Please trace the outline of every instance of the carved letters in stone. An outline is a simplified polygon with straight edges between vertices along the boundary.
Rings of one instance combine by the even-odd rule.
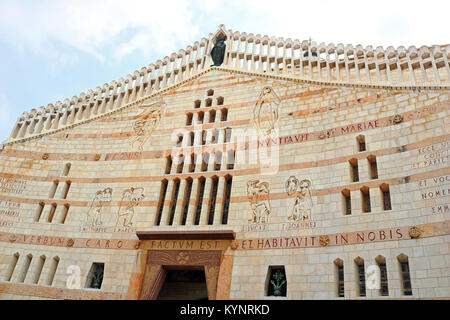
[[[249,223],[264,223],[268,222],[268,218],[271,210],[270,207],[269,199],[259,199],[260,196],[269,195],[269,184],[266,182],[260,182],[258,179],[247,181],[247,195],[251,206],[253,217],[249,221]]]
[[[132,187],[123,191],[121,203],[118,212],[118,218],[116,226],[119,227],[131,227],[133,223],[134,210],[140,203],[145,197],[144,193],[144,188],[134,188]]]
[[[288,220],[297,221],[311,221],[311,213],[313,205],[310,188],[311,184],[311,181],[306,179],[299,181],[295,176],[291,176],[286,182],[286,191],[289,195],[296,194],[296,196],[293,208],[291,214],[288,218]]]
[[[112,198],[112,188],[105,188],[107,189],[97,191],[91,203],[87,216],[86,222],[86,226],[93,227],[102,226],[103,222],[102,219],[102,215],[103,207],[111,202]]]
[[[254,124],[258,133],[259,137],[264,138],[269,138],[274,134],[278,132],[279,111],[281,104],[281,100],[275,92],[271,86],[264,86],[259,96],[253,111],[253,118]]]
[[[153,131],[157,126],[162,116],[164,109],[165,105],[164,100],[160,99],[162,100],[153,103],[139,106],[140,112],[138,115],[138,119],[133,124],[133,130],[136,134],[130,140],[131,148],[134,149],[137,142],[137,149],[142,152],[143,148],[143,145],[147,142]]]

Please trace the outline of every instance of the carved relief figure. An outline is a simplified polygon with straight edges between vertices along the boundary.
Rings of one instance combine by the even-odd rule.
[[[268,217],[270,213],[270,204],[268,199],[263,199],[265,200],[258,199],[258,196],[267,195],[269,194],[269,184],[266,182],[261,182],[258,180],[251,180],[247,182],[247,195],[250,202],[251,207],[253,216],[249,221],[249,223],[265,223],[268,221]]]
[[[138,115],[138,119],[133,124],[133,130],[136,135],[130,138],[131,149],[134,149],[136,143],[139,151],[143,151],[143,145],[147,142],[153,131],[157,126],[162,116],[165,105],[164,101],[160,100],[151,104],[148,104],[139,106],[140,112]]]
[[[92,201],[87,215],[86,226],[93,227],[100,226],[103,224],[102,217],[102,211],[104,206],[109,203],[112,199],[112,188],[105,188],[107,189],[97,191]]]
[[[305,179],[300,182],[295,176],[291,176],[286,182],[286,192],[290,195],[296,193],[296,197],[292,211],[291,215],[288,218],[288,220],[299,221],[309,221],[311,218],[311,212],[313,205],[310,189],[311,183],[310,181]]]
[[[118,212],[118,218],[116,226],[119,227],[131,227],[133,223],[132,221],[134,214],[134,208],[138,206],[140,202],[144,199],[145,195],[143,193],[145,188],[134,188],[132,187],[123,191],[121,203]]]
[[[256,104],[253,111],[253,120],[259,136],[267,137],[275,133],[278,129],[279,111],[281,103],[281,100],[275,92],[271,86],[264,86],[259,96]]]

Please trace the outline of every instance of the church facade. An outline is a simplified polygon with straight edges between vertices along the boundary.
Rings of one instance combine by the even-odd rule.
[[[0,148],[0,299],[450,299],[450,209],[449,129],[450,45],[392,48],[334,45],[249,34],[228,30],[222,24],[216,32],[190,46],[127,76],[68,99],[24,113],[16,122],[9,137]]]

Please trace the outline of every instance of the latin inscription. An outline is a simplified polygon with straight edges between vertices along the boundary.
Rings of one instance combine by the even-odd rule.
[[[211,250],[220,249],[221,241],[215,240],[154,240],[149,242],[150,246],[147,248],[158,250],[158,249],[167,250]]]
[[[0,220],[0,227],[13,227],[14,225],[15,224],[11,221]]]
[[[446,141],[439,144],[427,146],[419,149],[418,150],[419,159],[420,161],[413,164],[413,169],[426,168],[424,167],[437,166],[443,164],[449,163],[449,156],[450,142]]]
[[[23,180],[8,178],[0,178],[0,192],[7,193],[18,194],[22,194],[23,192],[26,188],[26,182],[28,181]]]
[[[243,232],[249,232],[260,231],[264,231],[266,225],[261,223],[256,223],[258,224],[254,224],[244,225],[242,229]]]
[[[142,153],[140,152],[123,152],[125,153],[121,153],[107,154],[105,161],[122,160],[132,160],[141,159],[142,157]]]
[[[440,176],[418,181],[418,185],[421,190],[421,200],[446,199],[450,194],[450,187],[447,186],[450,184],[450,175],[446,175],[444,176]],[[436,213],[436,214],[448,212],[450,211],[450,204],[446,203],[441,203],[431,207],[432,213]]]
[[[239,243],[238,249],[244,250],[255,249],[274,249],[295,248],[318,247],[322,246],[320,239],[320,236],[302,236],[300,237],[287,237],[273,238],[251,239],[240,240]],[[387,229],[350,233],[335,234],[329,236],[330,242],[328,245],[332,246],[335,245],[341,245],[365,243],[383,241],[407,239],[407,229],[401,228],[395,228],[393,229]]]
[[[80,232],[99,233],[134,233],[136,232],[136,228],[128,227],[88,227],[84,226],[80,228]]]
[[[291,222],[282,224],[282,230],[295,230],[308,229],[315,228],[316,226],[316,221],[308,221],[306,222]]]
[[[4,201],[0,200],[0,217],[9,218],[11,219],[19,216],[20,203],[13,202],[9,201]]]

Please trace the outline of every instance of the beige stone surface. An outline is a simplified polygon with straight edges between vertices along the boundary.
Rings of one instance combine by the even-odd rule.
[[[135,267],[138,252],[136,231],[186,231],[231,230],[235,232],[238,248],[230,251],[226,266],[233,271],[221,270],[225,282],[218,285],[229,292],[229,299],[264,299],[268,267],[284,265],[287,278],[287,299],[337,299],[336,258],[344,263],[345,299],[359,299],[355,258],[363,258],[366,270],[380,254],[386,259],[389,298],[403,298],[398,256],[402,254],[408,257],[413,295],[405,298],[449,298],[449,200],[450,188],[449,149],[450,145],[449,116],[448,48],[433,49],[430,63],[420,69],[398,50],[397,63],[414,69],[383,68],[380,60],[374,69],[334,69],[327,54],[325,67],[283,68],[266,72],[253,64],[247,70],[234,66],[232,49],[222,67],[209,68],[210,57],[204,56],[193,62],[199,69],[174,80],[172,71],[155,80],[155,73],[145,69],[125,91],[125,82],[85,95],[52,113],[48,111],[22,116],[0,153],[0,299],[60,298],[58,292],[70,299],[107,298],[124,299],[140,280]],[[178,174],[176,165],[166,174],[166,156],[180,152],[186,156],[207,151],[214,155],[213,147],[221,146],[222,159],[227,160],[227,148],[235,150],[237,158],[256,154],[258,141],[249,139],[249,147],[235,143],[240,134],[255,129],[253,114],[262,90],[269,87],[279,96],[278,116],[273,125],[278,131],[278,166],[275,174],[261,174],[261,163],[237,162],[231,170],[225,163],[216,171],[212,155],[206,172],[198,164],[192,173],[186,163]],[[244,249],[241,241],[269,238],[315,239],[315,244]],[[84,289],[93,262],[106,264],[101,290]],[[297,228],[301,221],[288,220],[297,203],[310,208],[312,226]],[[227,224],[221,223],[226,176],[232,176],[232,189]],[[197,189],[201,177],[207,179],[199,225],[194,224]],[[80,268],[81,290],[67,291],[68,268],[74,265]],[[297,190],[289,195],[285,185],[290,177],[311,181],[303,196]],[[212,184],[216,176],[219,181],[213,221],[208,225]],[[354,237],[376,231],[376,240],[346,243],[336,235]],[[264,206],[271,208],[266,222],[255,224],[248,221]],[[168,185],[160,225],[158,220],[161,184],[165,179]],[[384,210],[381,184],[389,185],[391,210]],[[349,160],[355,158],[358,164],[359,181],[352,182]],[[378,178],[370,179],[369,156],[376,156]],[[343,190],[349,190],[352,214],[346,216]],[[184,203],[187,177],[193,180],[190,203]],[[363,192],[366,186],[370,197],[370,212],[363,212]],[[257,184],[256,196],[250,197],[248,184],[253,179],[266,184]],[[423,232],[417,239],[411,239],[408,227],[419,226]],[[47,281],[53,274],[51,263],[56,256],[59,262],[51,285]],[[172,197],[176,179],[181,181],[177,201]],[[318,241],[323,234],[331,237],[329,245],[321,246]],[[364,135],[366,151],[359,151],[357,138]],[[377,290],[367,290],[367,298],[382,298]],[[232,128],[232,142],[225,142],[225,128]],[[206,145],[201,147],[201,129],[208,132]],[[129,218],[129,225],[118,224],[120,214]],[[173,202],[176,206],[173,226],[169,224]],[[218,143],[211,142],[214,128],[219,131]],[[176,147],[178,132],[185,134],[180,147]],[[264,61],[253,51],[248,61]],[[189,132],[194,132],[195,150],[191,147]],[[191,114],[195,125],[187,125],[187,114]],[[33,257],[27,271],[25,267],[28,255]],[[259,124],[264,127],[272,120],[264,118]],[[186,204],[187,224],[181,220]],[[192,56],[182,56],[189,67]],[[143,188],[142,198],[132,192]],[[203,112],[203,123],[198,124],[199,112]],[[67,162],[70,166],[69,174],[63,174]],[[10,275],[16,252],[19,257]],[[210,42],[205,41],[200,45],[210,49]],[[40,257],[46,258],[42,268],[39,263]],[[305,46],[319,50],[326,46]],[[387,232],[383,240],[379,230]],[[401,229],[402,238],[394,235]],[[226,111],[226,121],[220,121]],[[394,230],[390,238],[387,230]]]

